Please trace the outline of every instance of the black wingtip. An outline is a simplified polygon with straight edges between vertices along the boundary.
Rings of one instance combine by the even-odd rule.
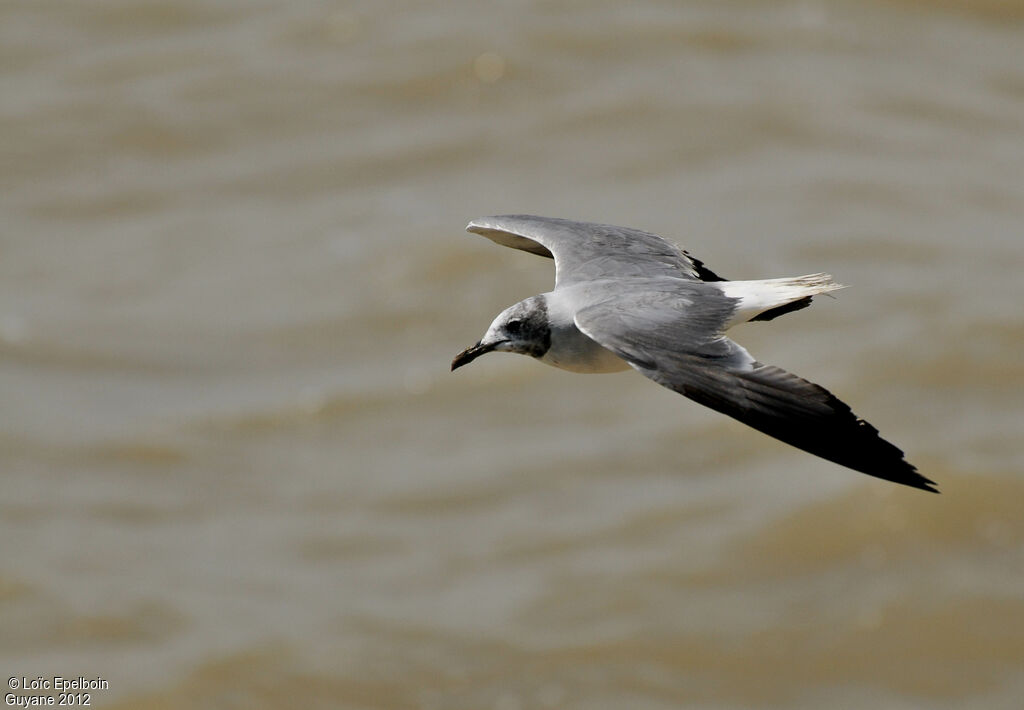
[[[756,316],[750,319],[752,321],[769,321],[775,318],[788,313],[803,309],[811,305],[812,300],[812,296],[807,296],[794,301],[762,312]]]
[[[693,265],[694,271],[696,272],[697,278],[704,282],[722,282],[727,280],[711,270],[700,260],[694,257],[687,251],[683,249],[683,252]]]
[[[914,469],[912,477],[908,479],[893,481],[905,485],[932,493],[938,494],[942,493],[936,487],[937,483],[923,476]]]
[[[830,461],[868,475],[932,493],[939,493],[934,482],[919,473],[916,467],[905,459],[901,449],[882,438],[876,428],[853,413],[849,407],[824,388],[776,367],[755,363],[751,370],[731,373],[734,378],[723,383],[714,377],[714,371],[703,370],[707,378],[700,387],[682,387],[682,394],[730,416],[772,437]]]
[[[912,476],[899,477],[893,476],[877,476],[877,477],[920,490],[937,494],[942,493],[936,487],[938,484],[916,473]]]

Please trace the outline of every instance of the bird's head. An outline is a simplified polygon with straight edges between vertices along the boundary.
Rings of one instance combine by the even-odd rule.
[[[454,370],[489,352],[496,351],[514,352],[537,358],[542,357],[550,347],[551,333],[545,297],[542,295],[529,298],[510,307],[497,316],[479,342],[459,353],[452,361],[451,369]]]

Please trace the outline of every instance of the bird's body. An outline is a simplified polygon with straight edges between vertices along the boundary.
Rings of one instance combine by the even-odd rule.
[[[454,358],[453,370],[490,351],[516,351],[565,370],[586,373],[615,372],[633,368],[660,384],[794,446],[865,473],[928,491],[933,484],[904,459],[902,452],[825,389],[775,367],[762,364],[724,334],[731,326],[752,320],[768,320],[809,305],[812,296],[843,288],[825,274],[754,281],[727,281],[682,250],[654,234],[626,228],[525,215],[508,215],[475,220],[466,228],[503,245],[554,258],[556,265],[556,289],[510,306],[496,318],[480,341]]]
[[[549,348],[538,360],[558,368],[574,372],[590,374],[619,372],[630,369],[629,363],[580,331],[574,320],[576,303],[592,298],[592,283],[585,283],[571,286],[556,292],[552,291],[541,295],[544,300],[548,316],[548,323],[551,333]]]

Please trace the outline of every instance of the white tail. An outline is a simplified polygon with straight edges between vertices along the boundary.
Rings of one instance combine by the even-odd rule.
[[[738,299],[739,303],[736,312],[725,328],[748,321],[761,313],[793,302],[806,297],[830,292],[846,287],[835,282],[829,274],[817,273],[798,277],[760,280],[712,282],[721,288],[726,296]]]

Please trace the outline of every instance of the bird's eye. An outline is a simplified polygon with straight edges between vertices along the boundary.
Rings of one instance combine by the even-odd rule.
[[[519,320],[511,320],[506,323],[505,330],[510,334],[514,335],[518,334],[521,330],[522,322]]]

